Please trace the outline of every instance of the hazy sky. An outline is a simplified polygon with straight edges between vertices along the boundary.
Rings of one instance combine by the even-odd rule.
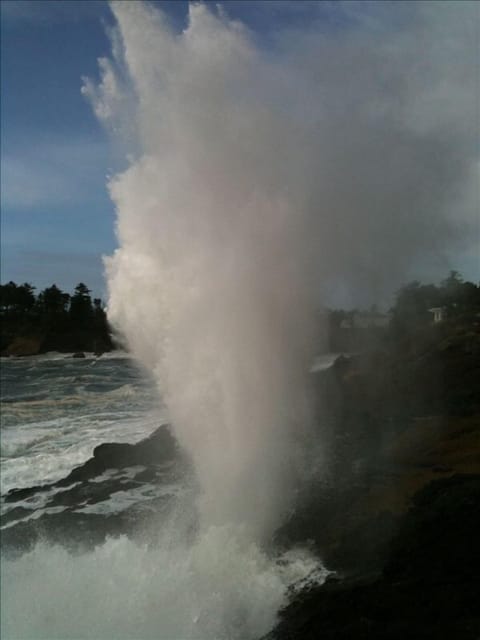
[[[1,120],[2,142],[1,180],[2,194],[2,229],[1,280],[30,281],[40,289],[54,282],[69,291],[80,281],[85,281],[98,296],[104,293],[102,255],[111,254],[116,246],[114,212],[105,187],[107,177],[123,165],[121,150],[112,147],[107,135],[94,116],[91,106],[81,93],[82,77],[98,77],[97,59],[110,53],[111,45],[106,33],[113,20],[108,4],[102,1],[26,0],[3,0],[1,4]],[[292,34],[305,30],[314,19],[319,29],[332,32],[345,29],[363,13],[362,18],[374,20],[377,12],[388,12],[388,3],[282,2],[248,2],[243,0],[222,3],[229,15],[246,23],[263,47],[268,49],[279,31],[290,29]],[[449,267],[462,269],[467,277],[479,279],[478,251],[473,246],[454,256]],[[152,3],[163,8],[178,31],[185,28],[188,2],[177,1]],[[403,12],[396,10],[392,14],[391,29],[395,30]]]

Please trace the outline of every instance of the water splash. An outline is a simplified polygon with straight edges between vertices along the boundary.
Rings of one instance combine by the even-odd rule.
[[[105,75],[96,102],[97,114],[113,114],[111,86],[131,93],[127,104],[135,104],[133,119],[142,152],[127,171],[111,180],[110,191],[117,208],[119,248],[107,264],[110,295],[108,316],[125,335],[135,355],[155,373],[177,436],[193,459],[202,490],[200,512],[205,523],[219,525],[234,521],[250,527],[255,537],[268,537],[292,502],[301,465],[301,441],[310,424],[307,371],[312,352],[314,298],[311,283],[308,209],[301,206],[301,169],[288,157],[291,139],[285,116],[259,84],[259,68],[263,63],[242,26],[199,5],[191,5],[189,27],[180,35],[173,34],[159,13],[140,3],[113,3],[113,10],[118,21],[120,65],[127,73],[113,83],[113,68],[104,62]]]
[[[317,565],[307,554],[298,553],[278,563],[266,556],[252,543],[242,542],[226,527],[213,528],[186,547],[178,537],[178,532],[169,532],[168,541],[153,549],[136,544],[124,537],[115,540],[111,539],[91,552],[78,555],[69,553],[60,547],[40,545],[18,560],[1,559],[2,584],[9,586],[2,590],[2,607],[1,630],[3,638],[66,638],[130,640],[134,638],[150,639],[189,640],[234,638],[241,640],[260,637],[274,625],[278,606],[285,602],[286,587],[316,570]],[[314,579],[324,580],[326,572],[318,576],[318,570]]]

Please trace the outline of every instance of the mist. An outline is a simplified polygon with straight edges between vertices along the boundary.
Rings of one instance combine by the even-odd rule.
[[[300,31],[281,30],[268,48],[260,49],[246,27],[200,5],[191,7],[189,27],[180,36],[169,29],[166,19],[147,7],[114,7],[126,39],[143,18],[142,43],[129,41],[129,61],[123,60],[121,35],[115,34],[116,64],[103,59],[104,79],[98,91],[88,82],[85,92],[96,95],[96,113],[140,155],[155,152],[160,124],[186,146],[201,145],[197,165],[210,156],[212,163],[231,158],[231,165],[212,177],[219,198],[227,174],[239,186],[250,180],[289,198],[315,233],[308,248],[316,254],[314,267],[317,291],[343,288],[352,301],[386,296],[409,275],[443,276],[447,268],[457,266],[478,241],[478,152],[475,141],[478,124],[478,8],[473,2],[405,5],[364,3],[361,10],[353,3],[340,3],[338,10],[345,23],[329,32],[320,19]],[[209,43],[199,56],[200,40],[202,34]],[[231,47],[230,60],[221,57]]]
[[[305,464],[305,438],[312,422],[306,374],[311,357],[322,348],[313,322],[316,308],[330,301],[382,300],[410,274],[435,272],[448,264],[451,250],[465,251],[475,225],[475,181],[478,169],[474,131],[476,125],[475,4],[380,5],[342,5],[346,24],[330,32],[318,21],[302,31],[285,29],[263,48],[244,24],[228,18],[228,10],[190,4],[187,29],[177,34],[161,12],[142,2],[111,4],[116,23],[112,36],[112,58],[99,60],[102,76],[98,86],[86,79],[83,90],[92,101],[97,115],[131,152],[129,169],[110,179],[109,190],[117,211],[118,250],[107,261],[110,319],[125,336],[134,354],[155,374],[178,439],[192,456],[202,489],[202,513],[206,523],[240,522],[268,536],[291,505]]]
[[[322,348],[313,321],[315,308],[330,300],[381,301],[408,275],[444,268],[452,251],[464,251],[475,228],[475,180],[479,165],[474,140],[476,105],[475,18],[479,8],[473,4],[367,5],[341,5],[346,24],[329,32],[318,22],[302,30],[285,30],[263,49],[244,25],[229,18],[225,10],[190,4],[187,29],[176,34],[163,14],[145,3],[112,3],[117,26],[112,33],[113,58],[100,60],[102,79],[97,87],[87,79],[83,90],[92,100],[97,115],[131,151],[129,168],[109,181],[110,194],[117,210],[118,251],[107,262],[110,317],[137,356],[156,376],[179,440],[193,458],[203,491],[203,511],[207,522],[237,521],[269,533],[290,505],[303,466],[302,438],[311,424],[306,375],[310,357]]]

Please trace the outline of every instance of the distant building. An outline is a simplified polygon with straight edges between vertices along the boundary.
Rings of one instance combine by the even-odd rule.
[[[443,307],[435,307],[427,310],[433,314],[433,323],[435,324],[443,321],[445,317],[445,308]]]
[[[359,329],[382,328],[386,328],[389,324],[391,319],[390,315],[385,314],[375,311],[354,311],[347,318],[343,319],[340,325],[340,329]]]

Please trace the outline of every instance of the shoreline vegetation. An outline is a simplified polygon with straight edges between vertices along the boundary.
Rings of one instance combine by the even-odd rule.
[[[438,285],[410,282],[397,292],[394,304],[387,314],[379,312],[375,305],[368,310],[351,310],[325,309],[319,314],[319,334],[326,334],[326,350],[332,352],[366,352],[380,349],[401,352],[408,344],[409,336],[424,331],[426,341],[433,335],[439,335],[443,332],[439,327],[454,324],[472,327],[480,318],[480,285],[464,281],[458,272],[452,270],[449,276]],[[108,323],[103,300],[89,296],[91,292],[84,283],[79,283],[72,294],[64,292],[54,284],[36,295],[34,286],[28,283],[18,284],[12,281],[0,285],[0,356],[31,356],[53,351],[67,353],[87,351],[100,354],[123,346]]]
[[[54,351],[67,353],[89,351],[98,354],[109,351],[115,348],[111,329],[108,323],[103,301],[97,297],[92,300],[88,287],[83,283],[79,283],[72,294],[65,293],[54,284],[35,295],[35,287],[28,283],[18,285],[12,281],[0,286],[0,315],[1,321],[0,352],[1,356],[29,356]]]

